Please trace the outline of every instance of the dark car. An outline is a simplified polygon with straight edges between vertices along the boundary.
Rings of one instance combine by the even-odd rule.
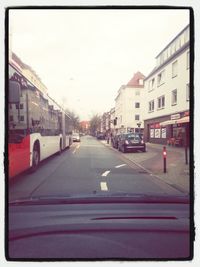
[[[118,150],[124,152],[124,153],[130,151],[137,151],[139,150],[143,152],[146,152],[146,145],[145,143],[139,134],[135,133],[125,133],[127,134],[122,134],[119,139],[118,144]]]
[[[105,134],[103,133],[97,133],[97,137],[96,135],[97,139],[101,140],[105,140]]]
[[[118,144],[120,136],[120,134],[116,134],[116,135],[112,137],[112,146],[117,149],[118,149]]]

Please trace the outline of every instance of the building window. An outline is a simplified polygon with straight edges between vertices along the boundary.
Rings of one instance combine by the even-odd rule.
[[[184,33],[184,39],[185,43],[189,41],[189,28],[187,28]]]
[[[135,108],[140,108],[140,103],[138,102],[135,103]]]
[[[154,110],[154,100],[151,100],[149,103],[149,112],[153,112]]]
[[[171,54],[174,54],[175,50],[175,43],[174,41],[171,45]]]
[[[10,122],[14,121],[13,120],[13,118],[12,114],[9,118]]]
[[[163,84],[165,79],[165,71],[163,70],[162,72],[158,74],[157,79],[157,86],[159,86]]]
[[[169,45],[168,50],[168,57],[172,56],[171,55],[171,47]]]
[[[155,79],[154,77],[151,81],[151,88],[154,89],[155,87]]]
[[[162,96],[158,98],[158,106],[157,104],[158,108],[159,109],[166,107],[165,106],[165,96]]]
[[[12,104],[9,104],[9,108],[12,109]]]
[[[23,104],[20,104],[20,109],[23,109],[24,108]]]
[[[151,88],[151,80],[149,80],[148,85],[148,89],[150,92]]]
[[[172,62],[172,78],[176,77],[178,74],[178,63],[176,60],[173,64]]]
[[[176,50],[179,50],[180,46],[181,48],[180,41],[180,35],[178,39],[177,37],[176,44]]]
[[[190,65],[190,54],[188,50],[187,54],[186,65],[187,69],[189,69]]]
[[[160,63],[161,65],[164,61],[164,57],[163,52],[160,56]]]
[[[139,96],[140,95],[140,91],[136,90],[135,93],[136,96]]]
[[[149,91],[153,90],[155,87],[155,78],[154,78],[150,80],[149,83]]]
[[[135,120],[140,120],[140,115],[136,114],[135,116]]]
[[[177,103],[177,89],[176,89],[172,91],[172,105],[176,105]]]
[[[186,101],[189,101],[190,99],[190,84],[187,84],[186,87]]]
[[[139,85],[143,85],[143,79],[139,79]]]
[[[17,110],[18,108],[19,110],[19,104],[15,104]]]
[[[24,121],[24,116],[20,116],[20,121]]]

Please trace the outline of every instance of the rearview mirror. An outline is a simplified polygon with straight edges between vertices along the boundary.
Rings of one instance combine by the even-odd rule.
[[[9,103],[18,103],[20,102],[21,88],[19,83],[15,81],[9,81]]]

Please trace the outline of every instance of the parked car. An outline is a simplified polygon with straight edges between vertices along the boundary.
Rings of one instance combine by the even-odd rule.
[[[96,135],[97,139],[102,140],[106,139],[105,138],[105,134],[101,133],[97,133],[97,137]]]
[[[112,139],[112,144],[113,148],[119,149],[118,148],[118,144],[120,136],[120,134],[117,134],[113,136]]]
[[[80,137],[79,133],[74,133],[73,132],[72,137],[73,142],[80,142]]]
[[[146,145],[142,138],[141,137],[138,133],[125,133],[127,134],[122,134],[119,139],[118,144],[118,150],[123,152],[124,153],[130,151],[137,151],[139,150],[143,152],[146,152]]]

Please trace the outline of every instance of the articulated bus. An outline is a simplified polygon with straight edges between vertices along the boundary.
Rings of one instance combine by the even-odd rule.
[[[9,128],[8,137],[8,169],[9,179],[28,169],[34,171],[37,169],[40,162],[50,156],[56,153],[61,153],[66,148],[70,147],[71,143],[72,143],[71,138],[72,127],[69,115],[47,94],[39,90],[34,84],[30,82],[11,61],[9,64],[9,69],[8,114],[8,124]]]

